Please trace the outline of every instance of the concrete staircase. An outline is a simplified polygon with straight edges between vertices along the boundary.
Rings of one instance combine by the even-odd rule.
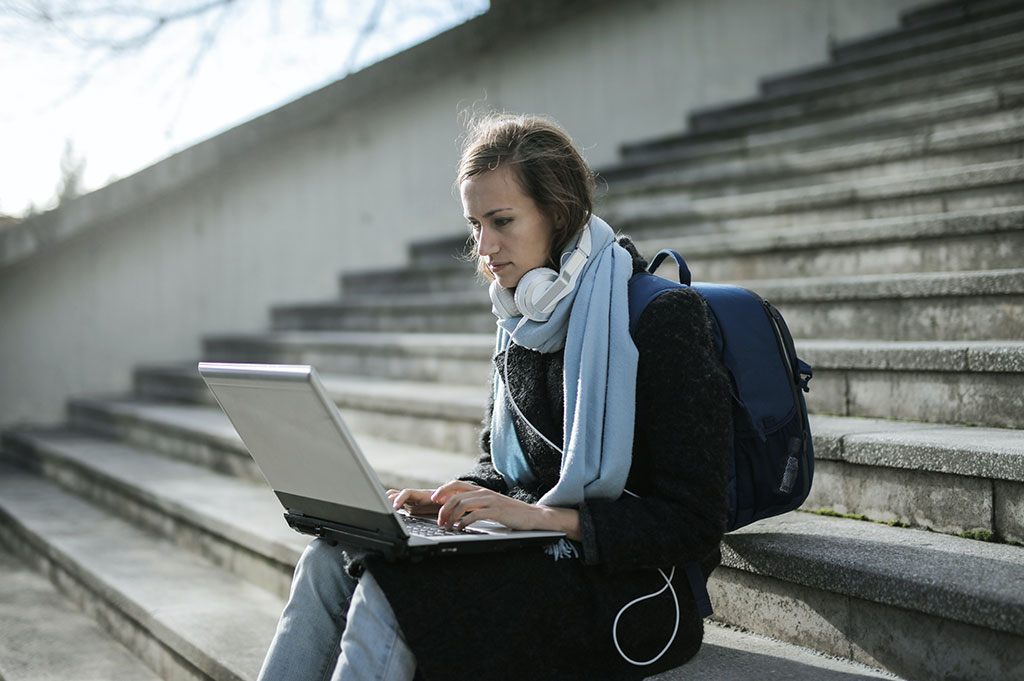
[[[693,113],[686,133],[624,147],[621,164],[601,171],[609,186],[599,212],[649,254],[666,245],[685,254],[696,279],[741,282],[778,304],[793,329],[799,353],[816,368],[809,399],[818,461],[808,509],[729,534],[710,588],[717,612],[704,648],[691,664],[655,678],[750,679],[1024,679],[1024,354],[1024,3],[1002,0],[945,3],[905,14],[901,30],[837,46],[828,65],[765,80],[756,99]],[[191,364],[137,367],[132,395],[73,398],[65,425],[4,432],[0,495],[0,679],[254,679],[285,598],[292,567],[307,539],[288,529],[273,496]],[[407,269],[344,274],[340,296],[331,301],[275,308],[268,333],[205,337],[203,360],[312,363],[316,365],[386,485],[427,485],[446,480],[470,466],[483,410],[494,328],[485,293],[452,254],[463,247],[462,237],[413,245]]]

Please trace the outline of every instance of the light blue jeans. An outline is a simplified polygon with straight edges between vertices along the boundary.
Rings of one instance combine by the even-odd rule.
[[[411,681],[416,671],[415,657],[407,645],[391,607],[379,586],[368,571],[358,581],[349,576],[345,569],[346,560],[342,549],[316,538],[306,548],[296,567],[289,597],[257,681]]]

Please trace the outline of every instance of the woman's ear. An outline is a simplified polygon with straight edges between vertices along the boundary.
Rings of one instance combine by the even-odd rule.
[[[561,232],[567,231],[569,219],[569,212],[563,209],[556,212],[555,225],[556,231]]]

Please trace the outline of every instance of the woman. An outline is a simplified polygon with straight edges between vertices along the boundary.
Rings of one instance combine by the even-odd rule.
[[[485,518],[514,528],[561,530],[568,539],[548,548],[391,562],[375,555],[346,555],[342,549],[314,539],[299,561],[289,600],[260,677],[264,679],[521,679],[540,681],[640,679],[682,664],[698,651],[704,629],[681,566],[699,561],[705,578],[720,561],[718,547],[726,522],[726,483],[730,417],[728,380],[715,355],[703,299],[689,289],[672,290],[647,305],[631,338],[628,326],[627,280],[646,265],[627,238],[616,240],[609,226],[592,214],[594,177],[564,131],[537,117],[495,115],[476,121],[464,148],[457,179],[481,274],[489,279],[499,329],[492,394],[476,468],[435,490],[389,490],[394,507],[436,515],[439,524],[457,528]]]

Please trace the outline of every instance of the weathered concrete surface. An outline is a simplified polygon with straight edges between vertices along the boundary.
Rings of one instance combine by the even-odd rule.
[[[878,520],[897,520],[956,534],[966,530],[983,529],[1017,542],[1024,533],[1024,508],[1020,507],[1024,492],[1024,437],[1019,430],[986,428],[819,415],[812,417],[816,459],[815,478],[805,509],[829,508],[841,512],[861,513]]]
[[[904,419],[931,422],[971,424],[1004,428],[1024,428],[1024,374],[974,374],[919,372],[849,372],[848,414],[855,416]]]
[[[809,510],[828,509],[841,513],[863,514],[876,521],[897,521],[946,533],[957,534],[966,530],[979,530],[995,531],[993,484],[991,480],[909,470],[855,465],[819,459],[815,462],[814,480],[810,495],[802,507]]]
[[[1017,430],[906,422],[878,419],[833,417],[819,415],[812,417],[816,457],[847,461],[851,463],[947,473],[957,475],[1024,482],[1024,436]]]
[[[796,513],[755,524],[727,536],[722,569],[713,575],[710,590],[718,617],[727,622],[739,622],[771,636],[880,667],[911,678],[970,679],[1016,678],[1024,669],[1024,550],[922,531],[893,528],[873,523],[820,517]]]
[[[695,658],[681,667],[650,678],[648,681],[689,681],[693,679],[704,681],[739,681],[749,679],[753,681],[852,681],[856,679],[899,679],[895,675],[848,661],[830,658],[818,652],[735,629],[708,620],[705,624],[704,643]]]
[[[1020,637],[979,627],[896,609],[825,591],[798,587],[786,582],[720,567],[713,576],[709,588],[718,618],[725,622],[740,621],[774,637],[888,670],[907,678],[958,681],[985,681],[1019,678],[1024,670],[1024,646]]]
[[[650,256],[662,248],[675,248],[686,258],[695,280],[726,281],[804,276],[839,276],[1011,268],[1020,265],[1019,253],[1024,251],[1024,231],[1019,227],[1024,220],[1019,207],[954,214],[945,214],[869,220],[828,226],[816,225],[803,229],[729,232],[719,234],[643,236],[636,243],[642,254]]]
[[[0,619],[2,631],[0,638],[0,680],[13,681],[158,681],[159,677],[101,629],[95,622],[75,608],[42,577],[12,556],[0,545]]]
[[[209,561],[283,598],[287,596],[294,565],[309,538],[292,531],[283,520],[280,503],[265,483],[240,479],[82,432],[58,431],[26,431],[5,434],[3,458],[42,476],[81,497],[158,536],[167,538],[182,550],[201,555]]]
[[[134,446],[256,481],[264,480],[234,428],[219,407],[173,404],[148,404],[131,400],[80,400],[72,405],[72,425],[93,433],[116,438]],[[383,416],[377,419],[383,434],[374,438],[360,433],[359,441],[372,465],[386,472],[388,479],[407,477],[423,480],[446,480],[470,468],[477,448],[475,440],[481,416],[457,422],[412,417],[404,426],[423,425],[426,431],[403,426],[400,413],[395,431],[387,431],[388,418]],[[443,439],[446,429],[457,429],[458,442],[463,442],[464,452],[449,446],[433,450],[426,444],[433,435]],[[360,417],[375,418],[373,413],[345,409],[342,414],[354,427]]]
[[[1003,109],[1007,98],[1019,93],[1018,84],[1002,85],[991,71],[978,83],[950,91],[947,83],[939,93],[918,95],[906,94],[882,105],[817,110],[798,120],[790,118],[785,134],[756,138],[746,129],[733,129],[727,137],[711,138],[695,133],[684,134],[671,145],[662,144],[637,157],[627,156],[622,163],[602,172],[614,183],[615,193],[661,190],[687,186],[698,195],[723,189],[740,188],[744,191],[797,186],[801,176],[814,172],[823,183],[880,176],[898,177],[905,174],[979,163],[999,162],[1018,158],[1012,145],[1024,134],[1020,112]],[[901,135],[878,140],[878,133],[899,125]],[[1023,63],[1004,75],[1011,80],[1021,77]],[[827,98],[814,98],[814,104],[820,106]],[[796,106],[784,107],[785,113],[792,114]],[[778,122],[762,128],[779,128]],[[926,149],[933,154],[921,157]]]
[[[725,536],[723,565],[839,594],[1024,637],[1024,551],[1020,547],[978,541],[920,530],[895,528],[876,523],[825,517],[796,512],[755,523]]]
[[[261,361],[313,364],[323,374],[369,375],[399,379],[477,385],[485,385],[490,372],[494,343],[493,334],[390,334],[347,332],[317,332],[301,331],[212,337],[204,340],[204,357],[216,361],[244,361],[245,356]]]
[[[998,341],[977,341],[905,342],[808,340],[797,342],[797,352],[816,369],[808,405],[813,411],[854,416],[979,425],[1000,428],[1024,428],[1024,343],[1018,340]]]
[[[204,561],[96,509],[39,478],[5,469],[0,477],[0,539],[25,559],[52,575],[80,608],[97,616],[108,632],[168,680],[211,678],[217,681],[248,681],[256,676],[284,602],[270,593],[246,583]]]
[[[1024,543],[1024,483],[1015,482],[995,481],[995,518],[997,531],[1002,539]]]
[[[669,221],[713,221],[742,218],[756,218],[764,223],[765,228],[787,226],[809,226],[815,223],[945,212],[1019,205],[1020,188],[1024,180],[1024,161],[1013,160],[909,174],[898,178],[870,178],[781,189],[701,197],[685,189],[657,195],[639,193],[609,197],[606,210],[614,224],[663,223]],[[752,219],[748,224],[758,224]]]

